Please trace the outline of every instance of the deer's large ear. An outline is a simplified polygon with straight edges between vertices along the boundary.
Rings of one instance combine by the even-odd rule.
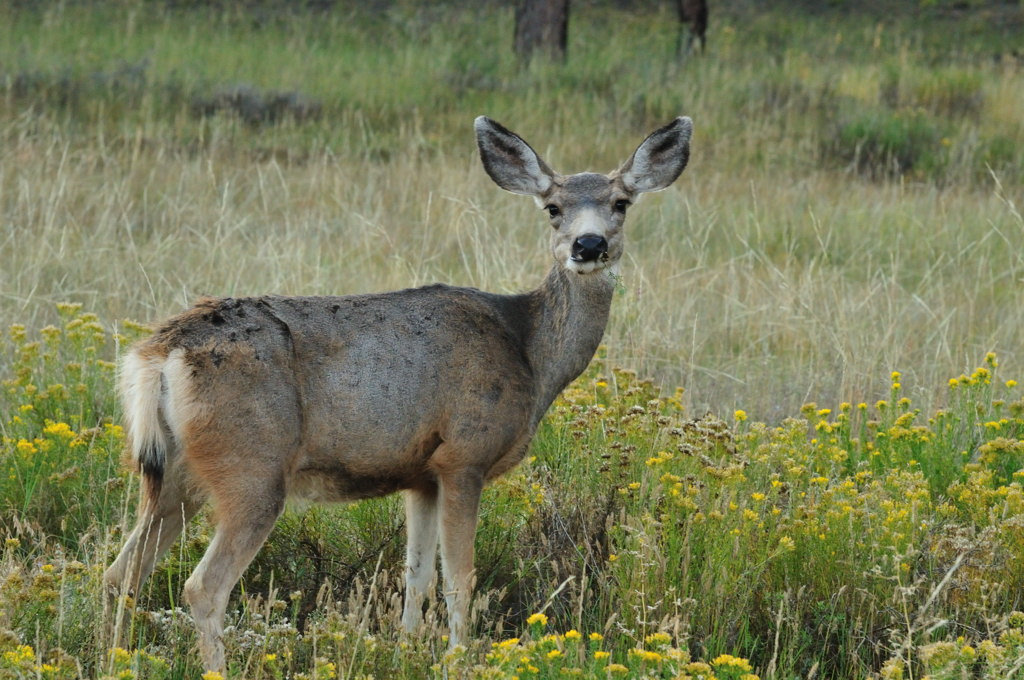
[[[498,123],[484,116],[475,119],[474,125],[481,159],[486,171],[498,186],[510,192],[540,197],[547,193],[554,182],[556,175],[524,140]]]
[[[693,127],[690,117],[678,117],[674,121],[650,134],[618,171],[627,190],[634,192],[649,192],[664,189],[677,179],[687,164],[689,155],[689,145]]]

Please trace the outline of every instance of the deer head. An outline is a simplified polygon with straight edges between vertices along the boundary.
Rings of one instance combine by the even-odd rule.
[[[680,117],[649,135],[622,166],[608,175],[587,172],[564,176],[552,170],[522,138],[485,116],[479,116],[475,122],[478,145],[485,170],[501,188],[514,193],[533,196],[538,206],[546,210],[552,229],[551,251],[556,262],[569,271],[585,275],[614,267],[623,253],[623,224],[628,209],[641,193],[665,189],[680,175],[688,161],[692,124],[688,117]]]

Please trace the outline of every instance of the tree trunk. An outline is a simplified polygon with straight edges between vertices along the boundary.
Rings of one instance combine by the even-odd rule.
[[[679,20],[676,47],[676,55],[678,59],[692,52],[695,42],[699,42],[699,51],[703,54],[705,46],[705,37],[708,20],[708,9],[706,0],[675,0],[677,15]],[[684,32],[687,25],[689,26],[689,37],[686,41],[684,54]]]
[[[569,10],[570,0],[519,0],[515,14],[515,31],[514,48],[517,55],[524,61],[530,60],[536,51],[540,51],[550,58],[563,62],[566,54]]]

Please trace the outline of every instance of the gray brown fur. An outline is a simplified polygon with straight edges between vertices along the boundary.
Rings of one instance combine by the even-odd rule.
[[[202,503],[209,501],[215,510],[216,536],[185,586],[185,598],[193,610],[205,668],[223,670],[222,622],[230,591],[269,534],[288,496],[321,501],[350,501],[404,491],[407,511],[407,591],[403,623],[409,630],[419,627],[440,541],[452,645],[464,639],[473,570],[473,541],[482,486],[521,461],[539,422],[556,395],[584,370],[603,336],[615,284],[610,272],[622,254],[625,207],[641,192],[662,189],[675,179],[686,164],[691,124],[681,117],[650,136],[617,173],[561,176],[551,171],[522,139],[483,116],[475,123],[482,159],[489,174],[505,189],[531,195],[560,214],[551,218],[554,265],[540,288],[518,296],[441,285],[370,295],[339,297],[273,297],[206,299],[163,324],[152,337],[135,346],[123,362],[122,390],[133,456],[145,480],[138,523],[105,577],[113,593],[136,590]]]

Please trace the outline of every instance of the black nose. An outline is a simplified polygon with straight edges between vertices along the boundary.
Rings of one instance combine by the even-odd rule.
[[[608,244],[605,238],[595,235],[585,235],[577,238],[572,245],[571,254],[572,260],[579,262],[587,262],[596,260],[607,253]]]

